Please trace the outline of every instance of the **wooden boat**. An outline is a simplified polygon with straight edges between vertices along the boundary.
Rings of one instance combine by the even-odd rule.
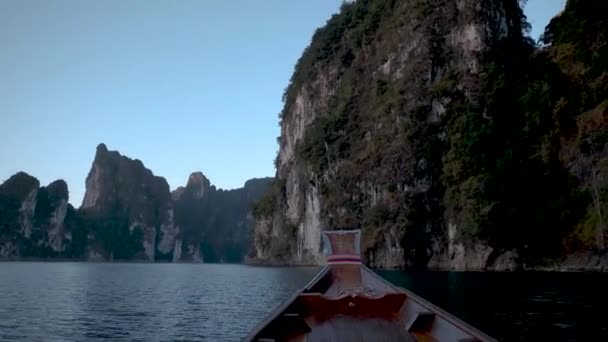
[[[359,243],[360,230],[324,232],[324,244],[327,255],[327,265],[315,276],[313,280],[282,305],[277,308],[246,337],[245,341],[435,341],[496,341],[490,337],[466,323],[409,291],[395,286],[381,278],[361,263]]]

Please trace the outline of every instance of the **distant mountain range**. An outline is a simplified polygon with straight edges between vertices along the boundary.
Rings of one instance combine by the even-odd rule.
[[[86,181],[86,191],[81,208],[76,209],[68,203],[68,186],[62,179],[41,187],[37,179],[23,172],[16,173],[0,186],[0,258],[6,259],[49,258],[60,258],[86,260],[133,260],[187,262],[240,262],[249,250],[253,220],[250,212],[253,204],[267,189],[273,178],[255,179],[247,181],[243,187],[235,190],[217,190],[201,172],[192,173],[186,185],[171,192],[165,179],[154,175],[141,161],[128,158],[115,151],[109,151],[104,144],[99,144],[92,166]]]

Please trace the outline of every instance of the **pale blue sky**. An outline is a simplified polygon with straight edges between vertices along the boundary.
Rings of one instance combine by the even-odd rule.
[[[165,177],[172,189],[184,184],[190,172],[201,170],[215,185],[224,188],[240,187],[248,178],[274,175],[273,160],[277,150],[278,114],[282,106],[281,97],[291,75],[295,63],[316,29],[338,10],[341,0],[18,0],[0,0],[0,183],[18,171],[24,171],[38,178],[43,185],[60,178],[68,181],[71,203],[79,207],[84,193],[84,183],[98,143],[103,142],[111,149],[140,160],[157,175]],[[526,12],[533,25],[533,37],[538,37],[548,20],[563,7],[564,0],[529,0]]]

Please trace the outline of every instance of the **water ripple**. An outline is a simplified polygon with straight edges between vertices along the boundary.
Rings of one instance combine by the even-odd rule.
[[[238,341],[274,308],[309,280],[317,270],[312,268],[292,269],[250,267],[239,265],[147,264],[63,263],[0,263],[0,341]]]

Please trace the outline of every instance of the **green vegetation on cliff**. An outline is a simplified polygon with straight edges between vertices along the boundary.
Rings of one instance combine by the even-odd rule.
[[[116,151],[109,151],[105,145],[99,144],[87,182],[87,190],[82,207],[77,210],[68,204],[68,185],[61,179],[41,188],[37,179],[20,171],[0,186],[0,258],[58,258],[106,260],[240,262],[248,251],[251,239],[251,212],[253,203],[266,191],[272,179],[252,179],[247,181],[243,188],[231,190],[216,190],[200,171],[191,175],[187,186],[170,193],[168,183],[161,177],[156,176],[140,162],[121,155]]]
[[[192,184],[188,184],[179,198],[174,201],[176,224],[183,229],[183,241],[188,242],[193,241],[200,246],[203,259],[207,262],[242,262],[250,247],[252,227],[253,223],[250,216],[250,212],[260,209],[253,208],[253,204],[269,189],[272,179],[268,178],[254,179],[247,181],[242,189],[227,190],[217,189],[206,180],[203,188],[204,195],[200,196],[197,192],[197,187]]]
[[[525,263],[581,251],[602,251],[606,248],[608,201],[608,28],[606,3],[569,0],[564,12],[549,23],[540,46],[527,37],[529,26],[516,0],[484,0],[474,14],[460,14],[455,1],[418,1],[412,4],[389,0],[361,0],[343,5],[341,11],[316,31],[310,46],[303,52],[284,97],[285,106],[281,116],[283,127],[291,123],[296,98],[306,92],[313,101],[328,95],[327,103],[316,105],[320,110],[295,147],[296,162],[278,170],[278,177],[293,177],[287,170],[303,166],[304,180],[319,188],[323,228],[334,229],[363,227],[366,252],[381,250],[387,235],[396,236],[407,263],[424,264],[430,259],[434,242],[447,239],[447,226],[458,226],[456,240],[467,245],[480,241],[494,248],[493,259],[503,251],[515,250]],[[285,210],[284,179],[278,179],[276,189],[257,205],[256,216],[266,218]],[[485,23],[488,37],[471,38],[470,23]],[[330,94],[318,93],[320,84],[329,84]],[[478,38],[483,48],[477,49],[466,44]],[[465,52],[457,46],[462,38]]]

